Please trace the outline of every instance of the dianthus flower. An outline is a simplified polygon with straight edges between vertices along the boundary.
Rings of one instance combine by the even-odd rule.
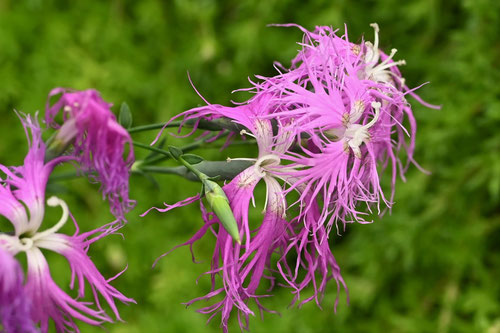
[[[208,213],[205,207],[201,204],[205,225],[189,241],[183,244],[191,246],[210,229],[218,236],[212,259],[211,270],[206,273],[211,275],[212,289],[209,293],[186,303],[189,305],[197,301],[211,299],[220,294],[224,294],[224,299],[197,311],[214,315],[221,313],[223,331],[228,332],[227,324],[233,310],[238,311],[238,319],[241,327],[248,328],[249,315],[254,315],[248,304],[248,300],[254,300],[260,312],[266,311],[275,312],[265,308],[259,299],[271,295],[258,293],[264,279],[269,279],[272,291],[276,278],[272,273],[278,270],[283,279],[296,294],[296,300],[300,299],[300,293],[310,282],[319,278],[321,282],[317,285],[313,296],[302,301],[304,303],[315,299],[319,303],[325,291],[326,282],[333,278],[337,281],[338,289],[344,284],[339,268],[326,242],[321,245],[319,240],[302,233],[297,220],[287,221],[287,205],[282,186],[279,181],[289,180],[289,166],[280,164],[280,156],[289,150],[295,139],[286,127],[280,128],[278,133],[273,134],[273,126],[270,120],[265,118],[274,108],[274,96],[262,93],[247,104],[234,107],[211,105],[187,111],[181,115],[188,119],[194,118],[215,119],[223,117],[230,120],[240,128],[245,128],[239,134],[255,138],[259,150],[256,158],[252,159],[255,163],[240,173],[230,182],[223,186],[238,225],[243,244],[236,244],[225,229],[221,227],[219,218],[213,213]],[[257,185],[262,180],[266,187],[262,224],[255,230],[251,230],[248,215],[250,203],[255,201],[253,193]],[[156,209],[162,212],[196,201],[201,197],[197,196],[173,205],[168,205],[163,209]],[[293,254],[298,259],[292,268],[285,259],[288,254]],[[301,280],[298,276],[299,267],[305,268],[309,273]],[[222,276],[222,287],[217,287],[216,280],[217,275]],[[277,262],[275,269],[272,258],[275,253]],[[214,225],[219,225],[218,232],[214,231]]]
[[[214,225],[220,224],[218,218],[202,206],[202,215],[206,224],[185,245],[191,245],[210,229],[217,237],[210,273],[212,280],[211,292],[188,303],[211,298],[222,293],[223,300],[198,311],[212,314],[221,313],[223,329],[227,332],[227,323],[233,307],[237,309],[241,328],[248,328],[248,316],[253,313],[248,306],[248,300],[254,299],[261,311],[265,309],[259,301],[258,288],[264,278],[270,281],[273,288],[277,271],[295,295],[293,302],[303,303],[314,300],[320,307],[327,283],[332,278],[336,280],[338,292],[345,285],[328,242],[331,227],[352,222],[367,223],[366,210],[359,205],[365,202],[369,213],[375,207],[380,215],[380,202],[391,208],[393,198],[386,199],[381,187],[378,165],[391,166],[392,194],[397,174],[403,175],[407,168],[398,157],[399,151],[404,148],[409,162],[413,162],[414,141],[416,123],[406,95],[415,95],[405,84],[398,67],[405,61],[393,61],[395,49],[387,56],[378,47],[378,25],[373,25],[376,34],[374,43],[363,42],[359,45],[349,42],[346,34],[340,38],[330,27],[318,27],[312,33],[299,26],[304,33],[303,48],[293,60],[290,68],[281,67],[280,73],[272,77],[256,76],[261,81],[255,82],[250,90],[254,95],[250,100],[233,107],[210,104],[183,112],[174,118],[184,117],[184,122],[195,120],[194,131],[200,121],[228,121],[243,130],[231,134],[255,137],[259,151],[253,165],[240,173],[223,187],[239,227],[242,245],[236,244],[221,226],[215,232]],[[266,194],[264,215],[256,230],[250,230],[248,211],[257,183],[262,180],[266,184]],[[164,211],[198,200],[197,196],[159,210]],[[310,297],[303,299],[300,294],[309,285],[313,285],[314,291]],[[216,288],[215,278],[218,273],[222,276],[223,287]],[[402,125],[405,121],[409,124],[409,131]],[[405,134],[410,136],[409,143],[405,140]],[[296,258],[293,264],[289,262],[292,257]]]
[[[398,158],[399,150],[405,148],[408,161],[414,162],[413,157],[416,123],[410,105],[405,98],[408,93],[415,96],[413,91],[407,88],[397,66],[405,61],[394,62],[395,48],[388,57],[379,48],[378,25],[372,24],[375,31],[375,43],[364,42],[360,45],[349,42],[346,35],[339,37],[330,27],[317,27],[313,33],[299,27],[305,34],[302,49],[292,62],[292,67],[276,77],[259,77],[263,82],[255,84],[258,91],[271,91],[279,97],[279,105],[268,118],[286,122],[290,119],[302,130],[296,133],[302,137],[307,137],[307,144],[300,146],[300,151],[287,152],[282,158],[291,162],[290,166],[296,170],[291,176],[296,180],[287,192],[302,184],[304,188],[300,200],[302,204],[301,217],[307,215],[313,201],[323,203],[316,225],[326,224],[330,228],[339,222],[366,222],[363,216],[367,214],[357,208],[359,202],[367,202],[369,208],[374,205],[378,207],[381,200],[390,208],[397,174],[403,175],[407,168]],[[381,189],[377,167],[378,163],[391,166],[392,176],[392,190],[390,199],[386,199]],[[402,126],[405,120],[409,123],[409,131]],[[409,144],[405,139],[405,135],[410,135]]]
[[[55,165],[73,158],[69,155],[55,158],[45,163],[46,147],[41,138],[41,131],[36,121],[29,116],[22,120],[26,131],[31,131],[31,141],[27,132],[29,143],[29,151],[22,166],[14,167],[0,165],[0,169],[6,176],[0,180],[0,212],[12,225],[13,231],[9,233],[0,233],[0,265],[2,269],[0,276],[0,318],[6,332],[33,331],[36,324],[43,333],[48,331],[50,318],[58,332],[79,331],[74,318],[91,325],[99,325],[105,322],[112,322],[111,318],[105,313],[100,304],[99,295],[103,297],[119,321],[120,319],[114,300],[126,303],[134,301],[126,297],[108,283],[113,279],[105,280],[87,254],[89,246],[99,239],[113,232],[120,226],[115,222],[90,232],[80,233],[75,221],[76,233],[70,236],[58,232],[70,216],[69,209],[64,201],[56,197],[48,198],[47,205],[54,207],[59,206],[62,210],[62,217],[52,227],[41,230],[45,215],[45,189],[49,176]],[[56,285],[51,276],[48,263],[41,249],[55,252],[65,257],[69,264],[72,274],[71,289],[78,283],[78,298],[72,298]],[[23,252],[27,255],[26,283],[22,284],[23,278],[19,265],[13,258]],[[90,287],[95,300],[96,309],[92,304],[78,299],[85,297],[85,286],[86,282]]]
[[[111,211],[119,220],[124,220],[124,214],[134,206],[134,201],[129,199],[129,181],[130,169],[134,161],[134,154],[130,135],[117,121],[115,116],[109,108],[113,105],[104,101],[97,91],[91,89],[83,91],[72,91],[62,88],[55,88],[50,92],[47,103],[45,120],[47,125],[59,130],[55,139],[55,144],[64,147],[72,142],[74,148],[72,153],[77,159],[83,172],[88,173],[91,179],[100,183],[103,196],[109,200]],[[57,102],[51,106],[49,98],[62,94]],[[61,111],[63,121],[61,125],[57,122],[56,117]],[[124,152],[127,145],[129,152]]]

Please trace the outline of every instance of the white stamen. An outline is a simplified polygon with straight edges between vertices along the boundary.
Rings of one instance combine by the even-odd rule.
[[[374,47],[377,51],[378,50],[379,40],[379,27],[377,23],[371,23],[370,25],[374,30]]]
[[[406,61],[404,60],[400,60],[395,62],[385,64],[383,65],[381,64],[375,67],[371,72],[381,72],[386,69],[392,67],[402,65],[406,65]]]
[[[374,43],[368,42],[370,41],[365,42],[366,51],[365,60],[366,63],[375,63],[378,61],[379,57],[379,53],[378,49],[379,45],[379,28],[378,24],[374,23],[370,24],[370,25],[374,30],[375,37],[374,38]]]
[[[371,121],[367,124],[363,126],[363,127],[367,129],[373,126],[378,119],[380,114],[380,110],[381,104],[380,102],[371,102],[371,106],[374,108],[375,112],[375,114]]]
[[[52,227],[42,232],[38,233],[32,237],[32,240],[35,241],[48,235],[50,235],[58,231],[66,222],[69,216],[69,209],[66,203],[62,200],[54,196],[51,196],[47,201],[47,205],[51,206],[52,207],[61,206],[62,210],[62,215],[59,221]]]
[[[384,61],[380,63],[380,65],[384,65],[388,63],[393,57],[397,52],[397,50],[398,49],[394,48],[392,50],[391,48],[391,53],[389,55]]]
[[[246,135],[250,136],[254,138],[256,138],[256,136],[249,132],[244,129],[240,131],[240,135]]]
[[[379,118],[380,112],[381,103],[377,102],[372,102],[371,105],[375,112],[374,116],[368,123],[364,125],[358,124],[352,124],[348,126],[345,132],[344,137],[344,141],[345,149],[351,148],[354,154],[357,158],[361,158],[361,151],[359,147],[362,143],[366,143],[370,140],[370,135],[368,129],[374,125]]]
[[[66,112],[71,112],[72,110],[73,109],[69,106],[67,105],[62,109]]]

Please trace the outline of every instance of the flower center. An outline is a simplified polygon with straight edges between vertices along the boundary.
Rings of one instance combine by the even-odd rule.
[[[69,216],[69,209],[66,203],[62,200],[52,195],[47,201],[47,205],[52,207],[61,206],[62,210],[62,215],[59,221],[52,227],[42,232],[38,232],[31,236],[21,235],[20,237],[13,235],[4,234],[0,234],[0,245],[4,247],[8,251],[14,255],[20,252],[25,252],[31,249],[36,243],[38,241],[57,232],[67,221]]]
[[[257,174],[261,177],[265,177],[266,175],[266,171],[269,171],[269,167],[275,166],[279,165],[281,160],[280,159],[277,155],[273,154],[268,154],[258,158],[254,165],[256,175]]]
[[[344,150],[348,151],[349,148],[353,150],[354,154],[357,158],[361,158],[360,144],[368,142],[370,138],[370,134],[367,130],[375,124],[379,117],[381,104],[378,102],[372,102],[371,105],[374,109],[375,113],[373,118],[368,123],[364,125],[358,124],[349,124],[346,129],[344,135]]]

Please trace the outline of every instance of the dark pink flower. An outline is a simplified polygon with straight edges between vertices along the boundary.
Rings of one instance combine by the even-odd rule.
[[[67,146],[71,142],[74,148],[71,154],[77,158],[83,171],[89,174],[90,178],[100,183],[103,196],[108,199],[111,207],[111,212],[120,220],[124,220],[124,214],[134,206],[135,202],[129,199],[129,181],[130,169],[134,161],[134,154],[130,135],[116,120],[115,116],[110,109],[112,105],[104,101],[98,92],[92,89],[83,91],[73,91],[62,88],[55,88],[49,94],[49,98],[47,102],[45,120],[48,126],[58,129],[55,145]],[[50,105],[50,98],[62,94],[56,104]],[[55,118],[62,113],[62,124]]]
[[[275,273],[279,273],[299,299],[300,293],[312,280],[321,279],[321,285],[315,290],[313,298],[304,300],[320,299],[325,290],[326,282],[334,276],[340,286],[344,284],[332,253],[323,249],[328,243],[319,244],[305,233],[299,238],[303,229],[300,222],[296,219],[289,222],[286,214],[288,206],[280,181],[292,181],[290,176],[295,170],[288,165],[281,165],[281,159],[295,141],[295,135],[289,132],[292,125],[280,124],[275,135],[271,120],[265,118],[275,110],[275,96],[263,93],[258,95],[248,103],[234,107],[212,105],[187,111],[183,115],[189,119],[193,118],[216,119],[223,117],[244,129],[239,134],[255,138],[259,150],[254,165],[244,170],[230,182],[223,186],[239,228],[242,245],[237,244],[222,226],[216,215],[208,212],[202,204],[204,226],[189,241],[183,244],[191,246],[210,229],[217,238],[210,271],[206,273],[211,276],[212,288],[208,294],[186,303],[189,305],[197,301],[213,299],[217,295],[223,295],[223,299],[197,311],[213,315],[220,313],[222,326],[225,332],[231,314],[236,310],[241,327],[248,327],[249,315],[255,315],[248,304],[253,300],[261,312],[265,311],[274,312],[265,308],[260,300],[268,296],[276,280]],[[249,209],[251,201],[255,206],[254,189],[261,180],[266,188],[266,196],[263,202],[264,206],[262,221],[255,230],[250,230]],[[297,256],[296,267],[306,267],[311,271],[305,279],[298,281],[298,276],[285,260],[288,254]],[[194,197],[174,205],[166,205],[166,209],[157,209],[164,212],[199,199]],[[260,290],[263,280],[269,280],[272,287],[265,294]],[[277,268],[271,258],[275,254],[279,255]],[[216,281],[222,276],[222,286]]]
[[[397,174],[403,176],[409,164],[401,162],[398,156],[401,149],[405,149],[408,162],[413,162],[416,122],[406,95],[417,96],[406,86],[398,67],[405,61],[393,61],[395,50],[388,56],[378,49],[378,25],[373,25],[376,34],[374,43],[351,44],[346,35],[339,36],[330,27],[318,27],[312,32],[300,27],[304,34],[301,49],[289,68],[279,65],[280,73],[272,77],[257,76],[259,82],[252,82],[254,95],[250,100],[232,107],[211,104],[186,111],[174,118],[182,117],[186,121],[214,120],[232,123],[243,130],[232,133],[255,138],[258,148],[258,156],[244,160],[254,160],[254,165],[243,171],[223,187],[239,226],[242,245],[235,243],[220,224],[216,216],[202,205],[203,227],[185,245],[191,245],[210,230],[217,238],[210,272],[212,287],[211,292],[188,303],[210,299],[221,294],[223,299],[198,311],[214,315],[221,312],[223,328],[226,332],[230,314],[236,311],[241,328],[247,328],[249,315],[254,315],[248,304],[253,299],[261,312],[266,311],[260,299],[270,295],[258,293],[263,279],[270,280],[272,289],[277,272],[294,294],[293,303],[303,304],[313,300],[320,306],[328,281],[332,279],[336,281],[338,291],[346,287],[328,242],[331,229],[353,222],[367,223],[372,221],[365,217],[373,211],[381,215],[381,203],[390,208]],[[255,230],[250,229],[249,204],[254,201],[254,189],[261,180],[266,184],[265,208]],[[380,184],[381,169],[390,166],[392,186],[391,198],[387,199]],[[166,211],[199,199],[195,197],[161,210]],[[312,285],[314,290],[311,296],[303,298],[303,290]],[[216,283],[217,276],[222,276],[222,287]]]

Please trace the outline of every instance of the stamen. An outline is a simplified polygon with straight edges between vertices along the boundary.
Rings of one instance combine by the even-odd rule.
[[[373,118],[368,123],[364,125],[356,124],[351,124],[346,130],[344,138],[344,151],[348,152],[348,148],[351,148],[354,154],[357,158],[361,158],[361,151],[359,147],[363,143],[367,143],[370,138],[370,133],[369,135],[368,129],[374,125],[379,118],[380,112],[381,103],[377,102],[372,102],[371,105],[374,109],[375,113]]]
[[[365,60],[366,63],[374,63],[378,62],[379,56],[378,45],[379,47],[379,28],[377,24],[373,23],[369,25],[374,28],[375,38],[374,36],[374,41],[373,45],[370,41],[366,41],[365,44],[366,49]]]
[[[244,129],[240,131],[240,135],[247,135],[252,137],[256,139],[256,136],[249,132]]]
[[[374,49],[377,50],[378,50],[379,40],[379,27],[377,23],[371,23],[370,25],[374,30]]]
[[[48,235],[50,235],[58,231],[66,222],[69,216],[69,209],[66,203],[62,200],[54,196],[51,196],[47,201],[47,205],[51,206],[52,207],[61,206],[62,210],[62,215],[60,219],[53,227],[46,230],[42,232],[38,233],[32,237],[32,240],[35,241]]]
[[[379,71],[381,72],[386,69],[392,67],[402,65],[406,65],[406,61],[404,60],[401,60],[394,62],[382,65],[382,64],[379,65],[375,67],[372,71],[372,72]]]
[[[391,48],[391,53],[389,55],[384,61],[379,64],[379,66],[381,66],[387,64],[393,57],[397,52],[397,49],[393,48],[392,50]]]
[[[375,115],[374,116],[370,122],[362,126],[362,128],[367,129],[373,126],[378,119],[380,114],[381,103],[379,102],[371,102],[371,106],[373,107],[375,111]]]

